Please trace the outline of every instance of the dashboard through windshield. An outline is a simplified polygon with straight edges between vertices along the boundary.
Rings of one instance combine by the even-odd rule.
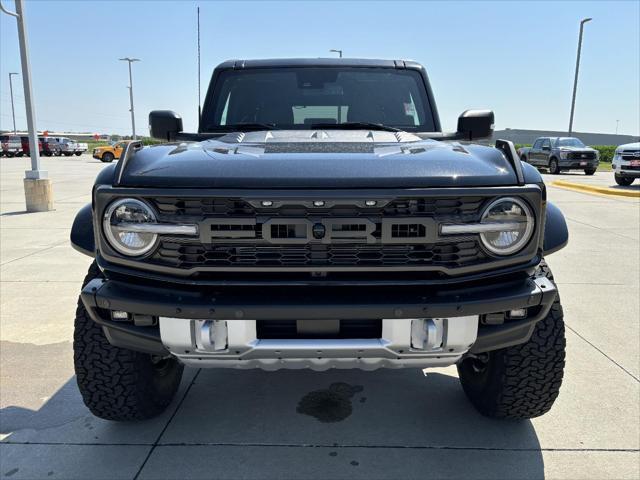
[[[375,124],[407,131],[434,132],[434,124],[423,78],[418,71],[387,68],[346,68],[342,67],[306,68],[285,68],[230,70],[222,72],[216,83],[212,103],[203,113],[202,131],[210,132],[241,129],[243,125],[252,128],[297,129],[330,128],[359,124]]]

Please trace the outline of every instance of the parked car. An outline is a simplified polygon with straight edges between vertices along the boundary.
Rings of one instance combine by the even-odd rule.
[[[443,133],[425,68],[409,60],[332,59],[242,60],[224,62],[214,70],[198,133],[183,133],[181,117],[172,111],[154,111],[149,116],[152,137],[175,143],[145,147],[138,141],[127,144],[123,162],[102,168],[92,190],[92,201],[76,214],[70,238],[75,249],[94,258],[82,287],[75,320],[74,357],[77,385],[92,414],[111,420],[139,420],[160,414],[171,402],[180,384],[184,364],[199,368],[328,369],[424,368],[457,365],[461,385],[473,406],[489,417],[520,419],[541,416],[552,407],[561,386],[565,361],[565,333],[558,289],[544,257],[565,246],[569,237],[563,213],[548,201],[539,171],[519,160],[512,142],[498,140],[493,147],[473,142],[491,137],[495,116],[488,110],[468,110],[459,116],[457,132]],[[209,400],[214,410],[217,387]]]
[[[614,177],[617,184],[623,186],[631,185],[635,179],[640,178],[640,142],[634,143],[621,145],[616,148],[612,162],[612,167],[614,171]]]
[[[83,142],[77,142],[76,144],[76,148],[74,154],[78,156],[87,151],[88,151],[88,144]]]
[[[102,162],[109,163],[115,160],[119,159],[123,151],[126,146],[130,141],[122,141],[118,142],[115,142],[109,145],[94,148],[93,153],[93,158],[101,160]]]
[[[578,138],[572,137],[538,137],[531,148],[521,148],[519,152],[521,160],[537,167],[543,167],[548,168],[551,174],[558,174],[564,170],[582,170],[588,175],[592,175],[596,172],[599,162],[599,151],[584,145]]]
[[[13,135],[0,135],[0,140],[1,148],[0,155],[10,157],[16,156],[20,153],[21,147],[20,137]]]
[[[21,136],[20,138],[21,144],[21,149],[17,156],[30,156],[30,145],[28,136]],[[39,152],[41,156],[43,153],[43,138],[38,136],[38,140]]]
[[[61,156],[62,154],[61,148],[60,146],[54,137],[45,137],[40,137],[42,147],[41,154],[47,156]]]
[[[77,143],[73,140],[66,137],[51,137],[55,139],[60,149],[62,155],[69,156],[73,155],[76,151],[77,147]]]

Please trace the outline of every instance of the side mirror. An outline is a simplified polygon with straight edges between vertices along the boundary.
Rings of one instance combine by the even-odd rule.
[[[459,116],[457,129],[456,138],[463,140],[472,140],[490,137],[493,133],[494,125],[494,113],[490,110],[466,110]]]
[[[177,134],[182,132],[183,128],[182,118],[175,112],[167,110],[156,110],[149,113],[149,124],[151,137],[161,140],[171,141],[174,140]]]

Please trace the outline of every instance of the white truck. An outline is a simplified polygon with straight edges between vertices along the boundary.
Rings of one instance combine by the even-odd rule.
[[[83,142],[76,142],[76,144],[75,155],[79,156],[83,153],[87,151],[88,151],[88,144]]]
[[[66,137],[54,137],[59,146],[60,146],[61,154],[67,156],[75,155],[80,156],[84,152],[88,151],[88,143],[80,143],[76,141]]]
[[[77,147],[77,143],[73,140],[69,138],[65,137],[54,137],[55,141],[59,144],[61,154],[67,156],[72,156],[75,152]]]
[[[640,143],[636,142],[636,143],[625,144],[617,147],[612,161],[612,165],[614,172],[614,177],[617,184],[621,186],[628,186],[632,184],[634,180],[640,178]]]

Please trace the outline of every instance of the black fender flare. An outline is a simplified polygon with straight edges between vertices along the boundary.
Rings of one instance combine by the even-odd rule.
[[[70,241],[73,248],[82,253],[91,257],[95,257],[95,242],[93,226],[93,212],[91,204],[87,204],[77,213],[73,223],[70,235]]]
[[[565,247],[568,243],[569,235],[566,221],[564,215],[558,207],[547,201],[544,231],[543,250],[544,256],[549,255]]]

